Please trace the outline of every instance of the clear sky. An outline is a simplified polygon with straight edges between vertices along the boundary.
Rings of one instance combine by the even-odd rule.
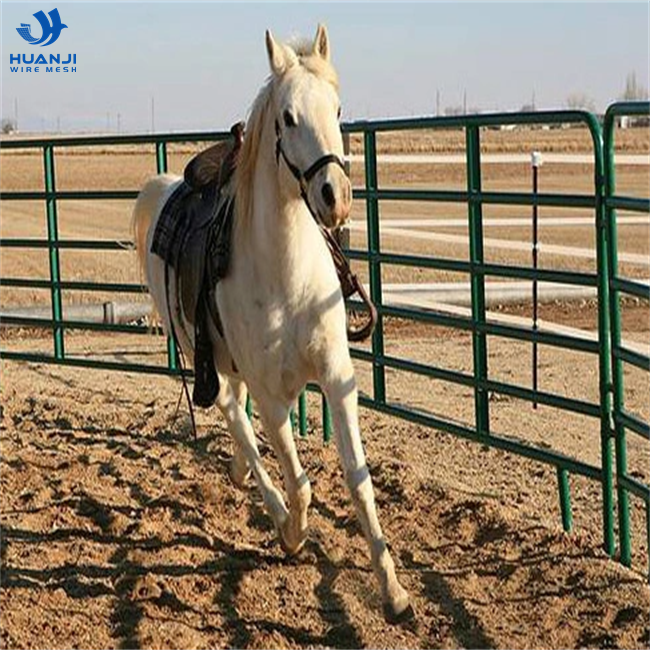
[[[328,26],[334,60],[340,75],[344,119],[435,114],[438,96],[440,109],[464,105],[485,111],[518,110],[534,98],[537,108],[563,108],[572,93],[590,97],[599,112],[623,93],[627,74],[634,72],[641,86],[649,87],[649,2],[390,3],[314,2],[9,2],[1,1],[1,116],[13,118],[17,108],[20,130],[116,131],[119,118],[121,132],[145,132],[152,129],[152,105],[156,131],[222,129],[246,115],[249,106],[268,73],[263,31],[269,27],[276,37],[313,36],[319,20]],[[10,72],[10,55],[77,54],[76,72]],[[15,29],[22,23],[30,23],[33,36],[42,33],[34,14],[41,10],[46,13],[57,7],[65,25],[57,42],[43,47],[25,42]]]

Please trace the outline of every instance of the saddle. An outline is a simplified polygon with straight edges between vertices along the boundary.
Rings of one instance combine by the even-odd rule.
[[[214,294],[217,282],[226,276],[228,271],[234,202],[229,186],[243,140],[243,123],[237,123],[231,129],[232,140],[218,143],[194,157],[185,168],[184,180],[167,201],[160,215],[152,241],[151,250],[165,261],[165,279],[168,302],[171,308],[169,297],[169,267],[175,269],[177,301],[175,307],[177,317],[182,317],[193,326],[195,335],[194,356],[195,379],[192,400],[198,406],[207,407],[213,404],[219,392],[219,381],[214,362],[213,348],[210,336],[210,324],[223,334]]]

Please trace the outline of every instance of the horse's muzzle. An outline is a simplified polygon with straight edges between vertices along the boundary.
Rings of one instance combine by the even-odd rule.
[[[329,229],[335,228],[346,222],[350,214],[352,199],[352,190],[350,180],[341,169],[331,166],[312,184],[313,200],[322,224]]]

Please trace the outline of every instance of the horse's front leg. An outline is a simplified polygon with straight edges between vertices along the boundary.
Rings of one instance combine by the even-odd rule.
[[[336,362],[333,368],[331,363],[321,378],[321,385],[327,397],[335,430],[337,447],[343,467],[345,478],[363,531],[370,549],[372,565],[380,586],[384,608],[384,613],[388,621],[395,621],[408,616],[411,612],[408,594],[398,582],[395,571],[395,567],[380,526],[376,510],[373,487],[366,461],[359,430],[358,418],[357,391],[353,368],[349,355],[343,355]]]
[[[311,487],[306,474],[299,461],[291,424],[289,407],[268,397],[258,400],[258,405],[263,424],[275,453],[280,463],[289,501],[289,515],[279,533],[282,546],[289,555],[295,555],[302,547],[307,537],[307,511],[311,501]]]

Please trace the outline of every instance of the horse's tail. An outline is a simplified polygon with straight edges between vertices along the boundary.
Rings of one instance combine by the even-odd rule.
[[[131,225],[133,240],[137,253],[141,284],[146,284],[151,291],[150,280],[147,270],[148,248],[148,238],[150,230],[155,226],[172,187],[180,179],[170,175],[163,174],[151,178],[143,187],[138,196],[134,207]],[[158,309],[154,301],[150,318],[150,325],[160,324]]]
[[[177,180],[174,176],[164,174],[153,177],[144,185],[137,198],[134,208],[132,220],[132,234],[139,261],[141,280],[147,280],[147,242],[148,234],[152,225],[158,218],[171,184]]]

